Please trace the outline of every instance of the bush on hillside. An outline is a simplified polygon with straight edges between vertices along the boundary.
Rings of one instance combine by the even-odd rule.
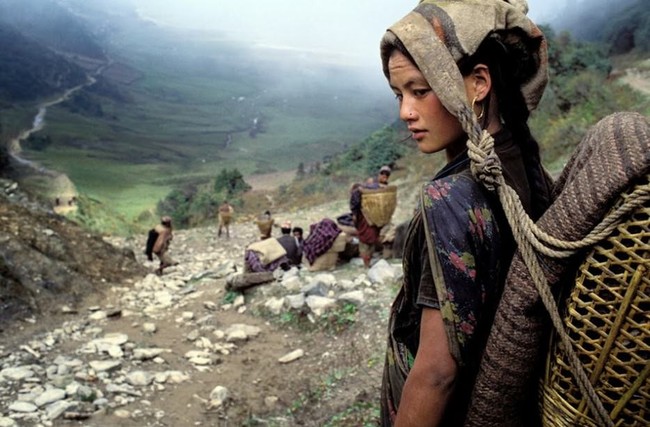
[[[544,159],[553,171],[557,172],[582,138],[589,127],[607,115],[618,111],[643,109],[648,103],[638,94],[628,88],[610,80],[608,75],[611,68],[610,62],[602,45],[576,41],[566,31],[557,35],[549,28],[544,28],[549,44],[549,54],[550,78],[549,85],[538,108],[531,117],[530,125],[532,133],[538,140],[543,149]]]
[[[372,176],[376,175],[381,166],[386,165],[392,165],[405,154],[406,150],[404,146],[396,142],[400,139],[396,129],[391,126],[386,126],[371,135],[360,143],[351,147],[347,151],[336,157],[324,168],[323,173],[326,175],[344,175],[360,177],[360,173]]]
[[[593,82],[600,80],[600,85],[605,80],[612,68],[611,61],[607,58],[605,46],[599,44],[582,42],[573,39],[567,31],[556,35],[550,27],[542,27],[548,41],[549,81],[547,93],[552,92],[554,105],[547,103],[545,107],[558,108],[560,113],[565,113],[575,106],[580,105],[592,96]],[[589,73],[589,78],[582,77],[583,73]]]
[[[231,170],[225,168],[219,173],[215,179],[213,188],[215,193],[223,193],[224,196],[230,198],[247,191],[253,188],[247,183],[246,183],[241,172],[235,168]]]
[[[157,211],[159,215],[167,215],[171,217],[175,227],[182,228],[188,226],[190,222],[189,213],[192,200],[196,193],[196,186],[190,185],[182,189],[174,189],[162,200],[157,204]]]
[[[175,226],[179,228],[185,228],[204,224],[214,219],[216,214],[217,206],[226,199],[235,206],[241,206],[241,195],[252,188],[244,181],[243,176],[237,169],[223,169],[211,185],[205,184],[190,183],[173,190],[162,200],[157,204],[157,214],[171,216]]]

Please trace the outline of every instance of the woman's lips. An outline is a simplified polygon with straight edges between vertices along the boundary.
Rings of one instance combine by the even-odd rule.
[[[413,129],[412,131],[411,129],[412,138],[417,141],[418,141],[424,138],[426,132],[425,130],[417,129]]]

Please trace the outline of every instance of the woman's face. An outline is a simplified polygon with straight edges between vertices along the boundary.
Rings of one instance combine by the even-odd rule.
[[[459,143],[459,139],[464,133],[459,122],[442,104],[418,68],[401,52],[395,49],[388,60],[389,83],[399,102],[399,116],[407,125],[413,139],[417,141],[418,147],[423,153],[434,153],[446,149],[448,159],[452,158],[463,150],[465,145],[464,141]]]

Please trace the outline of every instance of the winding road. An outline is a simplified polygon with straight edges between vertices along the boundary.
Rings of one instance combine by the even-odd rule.
[[[57,213],[61,213],[75,209],[77,208],[69,202],[77,197],[78,193],[74,184],[66,174],[56,171],[48,169],[31,160],[25,158],[21,156],[22,152],[21,142],[25,140],[35,133],[42,130],[46,124],[45,118],[47,113],[48,108],[59,104],[67,100],[74,94],[79,91],[96,83],[96,76],[103,74],[101,73],[113,63],[109,60],[87,76],[87,81],[79,85],[69,89],[55,99],[44,102],[38,106],[38,112],[34,118],[31,128],[20,132],[18,136],[9,141],[8,152],[13,161],[20,165],[28,167],[37,174],[48,176],[51,180],[50,191],[54,198],[58,200],[58,203],[54,203],[54,208]]]

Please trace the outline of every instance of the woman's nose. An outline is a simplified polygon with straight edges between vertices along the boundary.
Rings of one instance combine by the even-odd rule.
[[[416,113],[411,103],[407,102],[408,101],[403,101],[400,106],[400,110],[399,115],[401,120],[405,122],[411,121],[415,119],[416,115]]]

